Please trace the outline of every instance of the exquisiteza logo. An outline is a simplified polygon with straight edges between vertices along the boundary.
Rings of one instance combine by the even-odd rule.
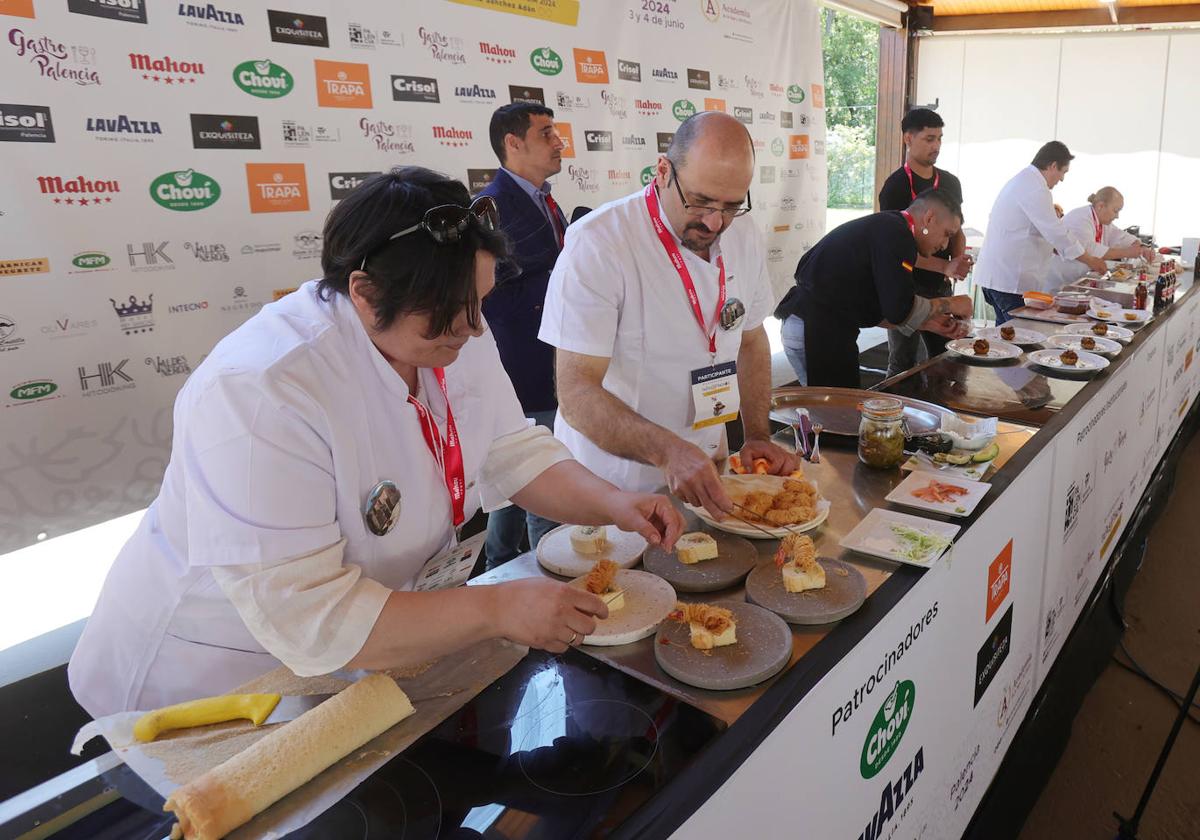
[[[395,101],[435,103],[440,103],[438,83],[437,78],[415,76],[391,75],[392,95]]]
[[[53,196],[53,204],[73,206],[95,206],[112,203],[112,195],[120,192],[120,183],[114,179],[92,179],[81,176],[65,179],[60,176],[40,176],[36,179],[42,195]]]
[[[372,108],[372,100],[368,64],[318,60],[314,60],[317,89],[317,102],[319,107],[363,108],[368,109]]]
[[[509,94],[511,103],[521,103],[543,105],[545,104],[545,97],[544,90],[539,87],[525,87],[509,85]]]
[[[334,200],[344,199],[368,178],[379,173],[375,171],[367,172],[341,172],[329,173],[330,197]]]
[[[234,68],[233,77],[235,84],[243,91],[255,97],[269,99],[282,97],[290,93],[294,86],[293,77],[286,69],[268,60],[257,60],[240,63]]]
[[[219,200],[221,193],[219,184],[209,176],[193,169],[165,172],[150,184],[150,195],[155,202],[165,209],[188,212],[204,209],[213,205]]]
[[[886,697],[871,724],[860,757],[860,773],[864,779],[873,778],[883,769],[898,747],[911,718],[915,702],[915,684],[911,681],[898,681],[890,694]]]
[[[979,702],[993,681],[1011,651],[1011,643],[1013,612],[1013,607],[1010,603],[1009,608],[977,652],[977,664],[975,680],[974,705],[978,706]]]
[[[548,47],[542,47],[532,51],[530,55],[530,63],[534,70],[546,76],[558,75],[563,70],[563,61],[560,55]]]
[[[469,192],[474,195],[491,184],[495,177],[497,170],[493,168],[485,168],[481,169],[467,169],[468,176],[467,181]]]
[[[658,132],[656,135],[657,151],[664,154],[668,151],[674,137],[674,133]]]
[[[131,118],[124,114],[119,114],[114,117],[90,117],[86,119],[85,130],[97,140],[109,142],[151,142],[163,133],[160,123],[156,121]]]
[[[308,211],[309,207],[305,169],[304,164],[281,163],[277,164],[259,164],[247,163],[246,171],[251,213]]]
[[[55,137],[50,108],[46,106],[36,106],[0,103],[0,142],[33,142],[54,143]]]
[[[190,117],[194,149],[260,149],[261,145],[258,118],[253,116],[220,115],[206,114],[191,114]]]
[[[786,96],[789,102],[796,104],[803,103],[806,97],[804,87],[798,84],[791,84],[786,89]]]
[[[432,129],[433,138],[441,145],[452,147],[463,147],[469,145],[473,138],[472,131],[451,126],[434,125]]]
[[[515,49],[509,48],[498,44],[482,41],[478,44],[480,52],[486,61],[498,64],[510,64],[516,61],[517,57],[517,53]]]
[[[696,106],[690,100],[683,99],[675,101],[672,106],[672,114],[677,120],[681,122],[696,114]]]
[[[25,58],[37,68],[41,77],[58,81],[73,83],[78,86],[101,85],[101,77],[95,68],[96,58],[95,50],[89,46],[69,45],[47,36],[32,35],[19,28],[9,30],[7,39],[19,58]]]
[[[193,254],[194,258],[201,262],[229,262],[230,259],[227,248],[224,243],[205,243],[197,241],[185,241],[183,248]]]
[[[286,11],[267,10],[272,41],[316,47],[329,47],[329,42],[327,22],[325,17],[310,15],[301,15]]]
[[[687,75],[688,87],[693,89],[706,90],[711,90],[711,77],[709,71],[690,68],[687,68]]]
[[[68,0],[68,11],[72,13],[89,15],[108,19],[140,24],[147,24],[147,13],[145,0]]]
[[[130,68],[136,73],[140,74],[143,80],[168,85],[177,85],[194,84],[197,78],[206,72],[202,62],[178,60],[169,56],[155,57],[142,53],[129,53]]]

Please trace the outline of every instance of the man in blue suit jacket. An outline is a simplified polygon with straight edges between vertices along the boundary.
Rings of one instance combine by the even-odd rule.
[[[554,199],[547,179],[561,170],[564,144],[555,127],[552,110],[539,104],[516,103],[498,108],[490,119],[490,142],[501,164],[492,182],[479,193],[493,197],[499,206],[501,226],[512,242],[513,257],[497,269],[497,285],[483,303],[483,313],[497,343],[502,361],[528,418],[552,429],[557,406],[554,378],[554,348],[537,339],[549,277],[563,243],[567,221]],[[519,555],[522,537],[528,532],[530,547],[535,547],[540,537],[555,525],[513,505],[489,514],[486,556],[490,568]]]

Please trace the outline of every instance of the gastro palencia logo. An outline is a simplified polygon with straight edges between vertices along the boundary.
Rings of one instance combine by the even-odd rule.
[[[798,84],[792,84],[787,87],[786,93],[788,101],[794,104],[800,104],[805,100],[806,96],[804,88]]]
[[[192,211],[206,208],[214,204],[220,197],[221,192],[218,183],[209,176],[191,169],[167,172],[155,179],[150,186],[150,193],[153,200],[164,208],[177,211]]]
[[[532,51],[530,55],[531,66],[539,73],[549,76],[558,75],[563,70],[563,62],[560,55],[548,47],[542,47]]]
[[[233,77],[236,85],[247,94],[262,98],[277,98],[287,95],[294,86],[293,78],[287,70],[269,60],[257,60],[240,63],[234,68]]]
[[[885,700],[872,722],[861,754],[860,771],[864,779],[873,778],[883,769],[899,745],[911,718],[915,701],[915,687],[913,681],[898,681],[895,687]]]
[[[672,104],[672,113],[675,118],[681,122],[696,114],[696,105],[689,100],[681,99]]]

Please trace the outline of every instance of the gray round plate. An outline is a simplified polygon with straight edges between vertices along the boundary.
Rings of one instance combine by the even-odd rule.
[[[697,650],[690,644],[690,632],[687,624],[668,619],[662,622],[655,637],[655,657],[660,667],[669,675],[686,684],[708,690],[733,690],[757,684],[775,675],[788,664],[792,651],[792,632],[786,623],[772,612],[749,603],[721,600],[710,603],[731,609],[735,615],[737,642],[708,651]]]
[[[667,552],[658,546],[652,546],[647,549],[642,558],[644,569],[666,580],[679,592],[705,592],[723,589],[736,585],[755,567],[759,558],[757,550],[748,540],[708,527],[699,529],[713,537],[718,547],[718,557],[691,565],[680,562],[675,551]]]
[[[855,567],[837,560],[819,557],[818,561],[826,572],[826,587],[819,590],[809,590],[799,593],[789,593],[784,587],[781,573],[772,560],[758,565],[750,574],[745,584],[748,599],[780,616],[790,623],[815,625],[836,622],[854,613],[864,603],[867,587],[865,579]]]

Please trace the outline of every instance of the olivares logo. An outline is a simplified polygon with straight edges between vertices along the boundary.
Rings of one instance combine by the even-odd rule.
[[[221,194],[219,184],[209,176],[191,169],[179,171],[173,171],[162,174],[151,183],[150,192],[152,199],[161,206],[167,209],[177,211],[193,211],[206,208],[216,203]]]
[[[548,47],[534,49],[530,55],[530,62],[533,69],[542,74],[548,76],[558,75],[563,70],[563,61],[560,55]]]
[[[884,768],[898,747],[911,718],[915,702],[915,684],[911,681],[898,681],[893,690],[884,701],[871,724],[860,758],[860,773],[864,779],[873,778]]]
[[[294,86],[294,79],[286,69],[268,60],[257,60],[240,63],[234,68],[233,79],[238,87],[247,94],[261,98],[280,98],[290,93]]]

